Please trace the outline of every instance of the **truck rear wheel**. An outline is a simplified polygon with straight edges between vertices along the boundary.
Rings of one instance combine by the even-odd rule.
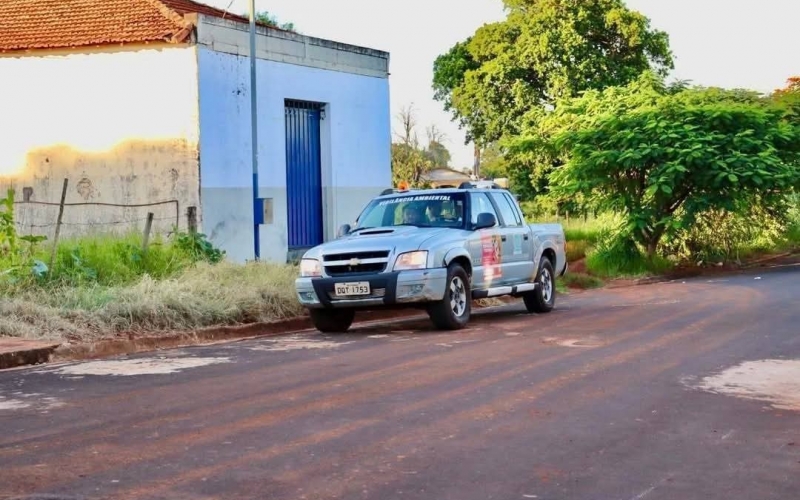
[[[447,283],[443,300],[431,304],[428,308],[428,314],[435,327],[441,330],[454,330],[464,328],[468,322],[471,314],[471,305],[472,301],[469,277],[464,268],[456,262],[448,266]]]
[[[321,332],[326,333],[344,333],[348,331],[353,322],[356,312],[352,309],[311,309],[309,312],[314,327]]]
[[[540,263],[536,281],[537,285],[533,291],[527,293],[522,297],[528,313],[548,313],[554,308],[556,291],[555,288],[555,275],[553,269],[553,265],[549,258],[543,256]]]

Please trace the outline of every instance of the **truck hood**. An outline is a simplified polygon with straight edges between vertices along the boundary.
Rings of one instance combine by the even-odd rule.
[[[419,249],[423,242],[444,232],[453,230],[446,228],[419,228],[411,226],[400,226],[398,227],[388,227],[363,230],[320,245],[309,250],[305,256],[309,258],[318,258],[324,254],[362,252],[388,250],[400,253]]]

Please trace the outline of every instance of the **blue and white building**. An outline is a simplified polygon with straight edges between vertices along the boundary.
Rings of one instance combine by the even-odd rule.
[[[262,260],[283,262],[307,248],[333,237],[339,225],[352,221],[371,198],[391,185],[391,124],[389,97],[389,56],[386,52],[338,43],[258,25],[256,39],[258,184],[254,194],[251,146],[249,27],[245,19],[187,0],[164,0],[158,11],[167,21],[137,38],[134,27],[114,39],[121,26],[114,20],[88,28],[100,0],[63,0],[71,5],[72,22],[84,24],[83,39],[39,40],[48,29],[34,2],[23,3],[35,11],[23,12],[9,23],[27,23],[31,34],[18,42],[0,39],[0,109],[4,110],[4,122],[22,124],[0,134],[0,189],[13,185],[33,201],[58,202],[63,177],[71,179],[66,202],[142,204],[177,198],[180,208],[179,226],[191,206],[201,230],[235,262],[254,259],[254,240],[258,238]],[[22,206],[19,215],[29,222],[52,217],[51,207]],[[70,212],[88,222],[99,220],[111,209],[86,205]],[[151,22],[153,0],[130,0],[131,7],[142,11],[140,23]],[[65,226],[63,231],[86,232],[92,224]],[[133,220],[141,220],[142,213],[125,212]],[[172,227],[167,213],[160,230]]]

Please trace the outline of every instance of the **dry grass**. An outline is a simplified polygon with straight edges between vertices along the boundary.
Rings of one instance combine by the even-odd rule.
[[[0,335],[36,339],[87,341],[108,337],[121,332],[148,332],[186,330],[200,327],[274,321],[303,315],[304,311],[295,297],[293,283],[297,273],[295,267],[261,263],[242,265],[222,263],[216,265],[199,264],[171,279],[154,280],[147,275],[132,285],[122,286],[89,285],[81,287],[32,288],[0,300]]]
[[[567,261],[571,263],[577,261],[586,257],[587,252],[590,248],[590,242],[587,240],[576,240],[572,241],[566,241],[565,249],[566,253]]]
[[[575,272],[569,272],[561,278],[561,282],[568,288],[585,289],[589,289],[600,288],[604,286],[604,281],[594,276],[585,273]]]

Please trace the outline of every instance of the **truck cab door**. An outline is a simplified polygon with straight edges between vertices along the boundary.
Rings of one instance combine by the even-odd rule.
[[[525,224],[521,213],[515,202],[506,191],[492,190],[489,194],[500,215],[501,237],[503,244],[503,269],[504,277],[503,284],[512,285],[529,282],[534,271],[531,234],[530,228]]]
[[[471,194],[469,210],[470,223],[473,228],[477,222],[479,213],[491,213],[497,218],[498,223],[495,227],[482,229],[473,231],[469,239],[469,250],[473,266],[472,289],[483,289],[500,286],[503,278],[503,246],[499,216],[493,204],[485,193],[478,192]]]

